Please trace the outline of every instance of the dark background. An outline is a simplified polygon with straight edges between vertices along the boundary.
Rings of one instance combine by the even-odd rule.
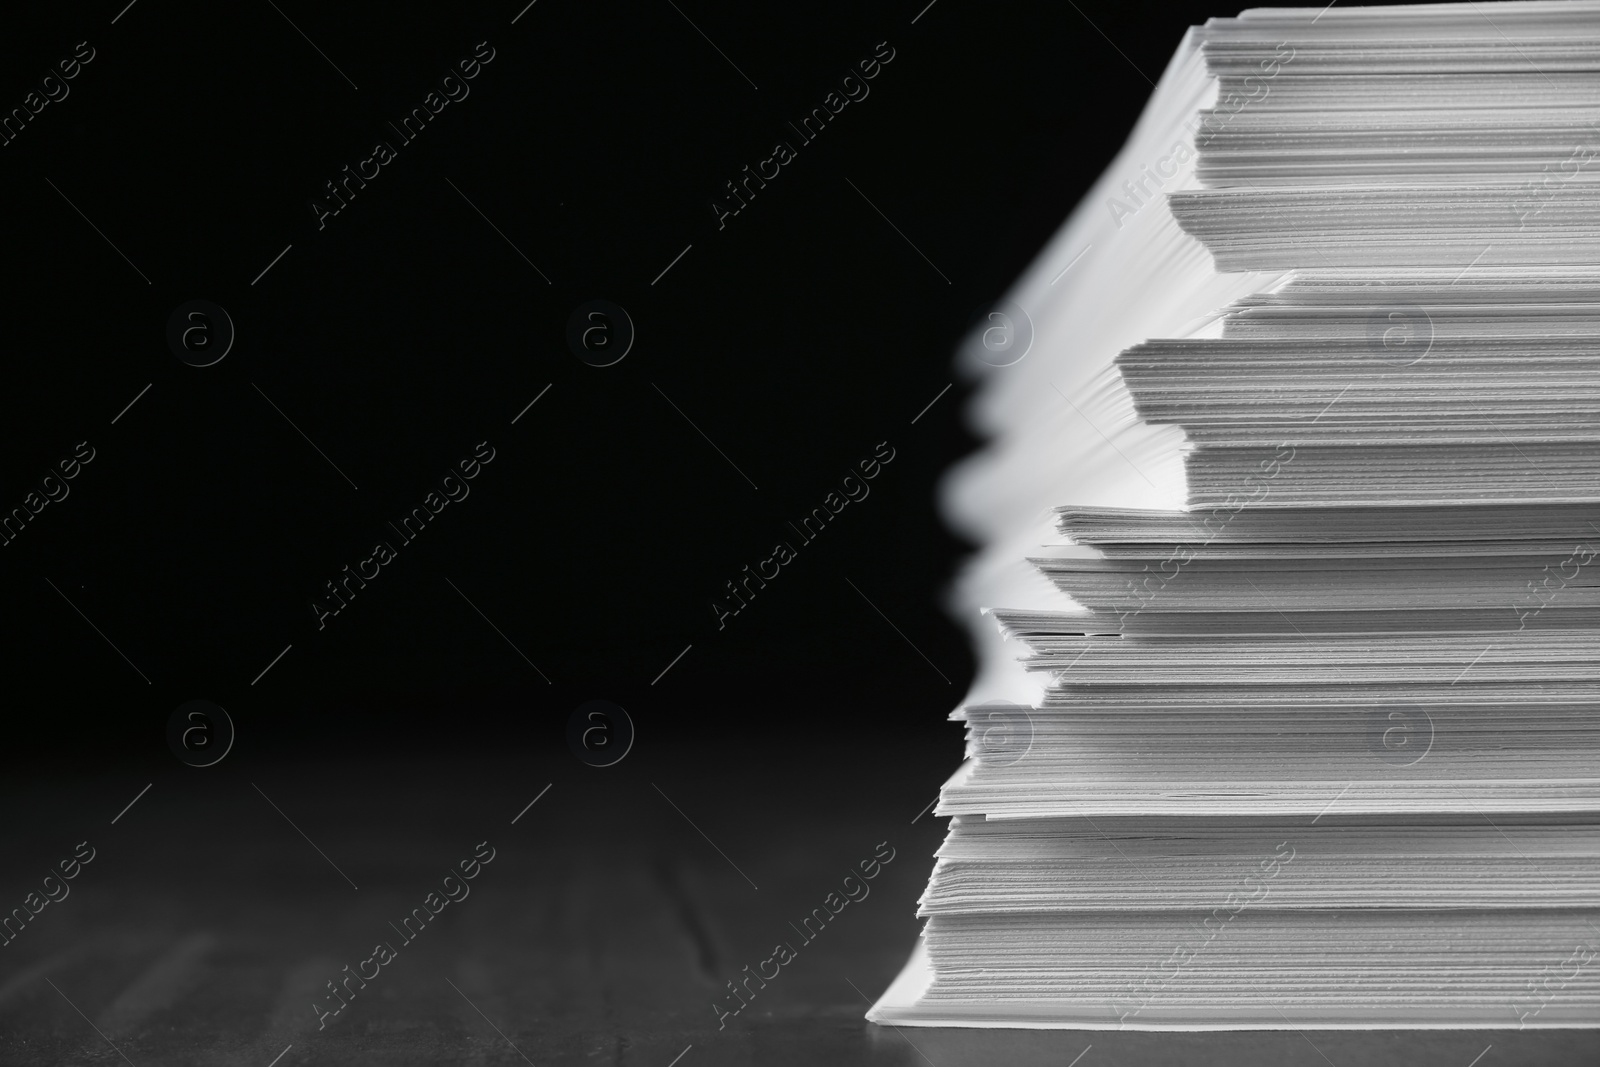
[[[9,763],[55,757],[69,727],[72,752],[165,762],[165,717],[182,700],[205,697],[226,707],[239,727],[236,755],[559,744],[567,713],[592,697],[617,701],[638,724],[640,742],[818,730],[847,716],[853,731],[935,738],[955,760],[960,737],[945,720],[973,669],[964,634],[939,606],[942,591],[967,548],[945,529],[935,505],[939,475],[972,447],[950,358],[960,335],[1028,264],[1119,146],[1186,26],[1219,9],[1193,5],[1014,5],[912,4],[690,5],[540,1],[510,25],[521,4],[341,5],[336,11],[142,0],[111,26],[121,2],[53,12],[0,43],[6,108],[83,39],[98,55],[0,156],[7,220],[0,505],[9,510],[80,439],[96,448],[96,460],[0,554],[7,620]],[[338,576],[482,439],[498,457],[418,540],[320,632],[309,604]],[[883,440],[897,458],[801,557],[720,633],[710,603]],[[598,369],[576,360],[563,336],[573,308],[597,297],[626,307],[638,337],[625,361]],[[164,339],[172,309],[196,297],[225,307],[238,333],[227,359],[206,369],[180,364]],[[497,55],[411,146],[385,131],[482,39]],[[788,129],[883,40],[896,56],[812,145]],[[399,155],[320,232],[308,202],[384,135]],[[720,232],[709,202],[783,137],[799,156]]]

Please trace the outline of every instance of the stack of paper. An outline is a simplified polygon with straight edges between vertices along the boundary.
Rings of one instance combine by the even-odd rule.
[[[1503,1027],[1600,1025],[1600,2],[1249,11],[1190,31],[1124,151],[1010,301],[1037,333],[1028,359],[1008,364],[972,349],[985,380],[974,415],[992,442],[950,484],[951,518],[986,545],[957,586],[957,606],[985,609],[979,681],[953,718],[966,722],[969,760],[943,788],[937,813],[954,817],[921,906],[925,938],[868,1018],[894,1024],[1112,1028]]]

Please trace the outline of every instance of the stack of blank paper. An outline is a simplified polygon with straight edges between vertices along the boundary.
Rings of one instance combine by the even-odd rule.
[[[1600,2],[1255,10],[1191,30],[1123,152],[1012,296],[1037,333],[1025,360],[988,360],[975,414],[992,444],[952,482],[953,515],[986,546],[958,585],[961,603],[986,610],[979,684],[952,717],[967,724],[968,760],[943,788],[936,813],[953,818],[919,911],[927,923],[913,958],[868,1018],[903,1024],[1154,1029],[1600,1026]]]

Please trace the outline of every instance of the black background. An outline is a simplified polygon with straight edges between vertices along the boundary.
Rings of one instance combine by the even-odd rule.
[[[7,628],[8,761],[167,759],[162,726],[179,702],[204,697],[230,710],[239,756],[560,744],[567,713],[588,698],[618,701],[637,723],[641,742],[810,731],[846,715],[856,731],[933,738],[959,759],[959,735],[945,720],[973,670],[964,634],[940,607],[943,590],[964,552],[935,506],[940,473],[972,448],[950,355],[965,330],[1026,266],[1123,140],[1186,26],[1216,11],[1199,5],[997,5],[923,4],[692,5],[539,1],[511,26],[520,4],[343,5],[335,11],[141,0],[112,24],[119,2],[52,11],[0,43],[6,108],[84,39],[96,57],[0,156],[7,220],[0,505],[10,510],[77,441],[90,441],[96,460],[0,554]],[[483,439],[497,460],[322,631],[310,606],[332,580]],[[884,440],[896,460],[752,605],[719,630],[711,601]],[[183,365],[164,340],[172,309],[196,297],[223,305],[238,329],[232,352],[207,369]],[[596,297],[625,306],[638,334],[619,365],[587,367],[565,345],[568,314]],[[496,57],[410,146],[386,131],[483,39]],[[812,145],[800,145],[788,128],[885,40],[895,57]],[[399,156],[320,230],[308,203],[384,136]],[[783,138],[799,157],[720,231],[710,201]]]

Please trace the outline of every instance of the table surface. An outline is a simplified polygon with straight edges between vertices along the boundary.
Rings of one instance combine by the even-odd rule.
[[[960,751],[887,753],[877,744],[831,751],[798,744],[638,753],[614,768],[589,769],[562,752],[423,760],[383,758],[111,772],[4,782],[3,906],[14,907],[83,839],[96,850],[61,901],[47,905],[0,954],[0,1063],[176,1065],[365,1064],[597,1064],[696,1067],[707,1064],[1122,1064],[1549,1065],[1600,1063],[1600,1031],[1273,1032],[1198,1034],[881,1028],[863,1021],[864,1010],[898,972],[919,930],[914,911],[945,822],[920,814]],[[485,839],[495,853],[468,888],[408,944],[392,928]],[[896,857],[810,944],[792,928],[884,841]],[[798,956],[721,1030],[712,1005],[728,982],[769,956],[779,940],[797,944]],[[314,1000],[333,1006],[326,984],[370,956],[378,941],[396,946],[395,958],[320,1027]],[[117,814],[148,781],[153,785],[125,814]]]

